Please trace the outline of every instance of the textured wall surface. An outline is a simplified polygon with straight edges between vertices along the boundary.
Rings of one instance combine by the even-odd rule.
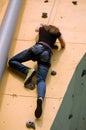
[[[57,113],[65,93],[67,89],[69,83],[77,65],[84,54],[86,50],[86,35],[85,37],[86,31],[86,2],[85,0],[81,0],[77,1],[77,5],[73,5],[72,0],[49,0],[46,4],[44,0],[23,0],[23,4],[21,10],[15,32],[10,49],[8,59],[9,59],[14,55],[23,50],[33,45],[35,42],[36,37],[37,33],[34,31],[37,26],[41,23],[46,23],[55,25],[59,27],[65,40],[66,44],[66,48],[63,50],[54,51],[54,54],[52,58],[52,65],[48,74],[47,81],[46,80],[47,86],[46,96],[45,98],[43,108],[43,113],[42,117],[38,120],[35,119],[34,115],[34,111],[36,107],[36,105],[37,89],[31,90],[25,88],[23,82],[24,84],[24,77],[22,77],[12,72],[8,67],[8,63],[0,86],[0,129],[3,130],[27,130],[26,123],[27,120],[35,120],[36,130],[50,130],[50,128]],[[3,17],[9,0],[1,0],[0,3],[0,24],[1,22]],[[25,63],[25,64],[31,67],[36,67],[36,63],[34,63],[32,61]],[[43,18],[41,17],[43,12],[47,12],[48,16],[47,18]],[[51,76],[51,70],[55,70],[58,74],[55,76]],[[58,40],[57,42],[58,46],[60,47]]]

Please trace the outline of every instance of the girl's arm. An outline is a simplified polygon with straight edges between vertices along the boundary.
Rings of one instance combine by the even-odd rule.
[[[61,35],[58,39],[61,45],[62,50],[64,47],[65,49],[65,42],[62,36]]]
[[[39,32],[39,28],[44,26],[44,24],[42,22],[37,28],[36,26],[35,32]]]

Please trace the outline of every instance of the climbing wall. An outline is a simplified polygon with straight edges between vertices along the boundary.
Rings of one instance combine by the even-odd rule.
[[[6,10],[8,3],[9,0],[0,0],[0,25],[2,21],[2,20]]]
[[[34,112],[36,105],[37,92],[37,88],[33,89],[35,90],[30,90],[24,87],[24,77],[19,75],[18,75],[10,70],[8,66],[8,62],[7,64],[0,87],[0,129],[3,130],[19,130],[19,129],[23,130],[27,130],[26,123],[27,120],[32,120],[35,122],[36,130],[50,130],[52,124],[59,109],[63,99],[69,83],[77,65],[84,54],[86,50],[86,35],[85,37],[86,31],[86,25],[85,27],[86,20],[85,15],[86,17],[86,2],[85,0],[81,0],[77,1],[77,4],[72,3],[72,0],[48,0],[48,3],[43,0],[23,0],[23,2],[18,21],[16,27],[15,32],[9,52],[8,59],[8,60],[13,56],[22,50],[32,46],[35,42],[37,33],[34,31],[37,26],[41,23],[51,24],[55,25],[59,27],[62,33],[64,39],[66,43],[66,47],[64,50],[60,50],[60,46],[58,40],[57,43],[59,47],[59,51],[55,50],[52,59],[52,65],[48,74],[47,81],[46,80],[47,88],[46,95],[43,106],[43,112],[42,116],[39,120],[35,119]],[[0,3],[0,23],[1,23],[9,0],[3,0],[3,4]],[[36,68],[36,64],[31,61],[30,62],[23,63],[28,66]],[[58,74],[54,76],[51,76],[51,70],[55,70]],[[42,15],[43,13],[47,13],[47,18],[43,18]]]
[[[86,130],[86,105],[84,101],[85,101],[86,97],[86,53],[85,53],[81,60],[80,59],[80,63],[77,66],[70,82],[68,86],[67,90],[65,94],[62,102],[57,114],[50,130],[54,130],[58,129],[65,130],[63,129],[70,130]]]

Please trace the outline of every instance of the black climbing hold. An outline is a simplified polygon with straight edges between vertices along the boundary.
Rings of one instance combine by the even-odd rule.
[[[83,117],[83,120],[85,120],[85,117]]]
[[[71,113],[68,118],[69,119],[71,119],[73,116]]]
[[[74,94],[72,94],[72,98],[74,98]]]
[[[86,76],[86,70],[83,70],[81,76],[82,78],[85,74]]]
[[[44,1],[45,3],[49,1],[47,0]]]
[[[47,13],[43,12],[42,14],[42,18],[47,18]]]
[[[77,1],[76,2],[75,0],[71,2],[75,5],[77,5]]]
[[[56,75],[56,71],[52,70],[51,73],[51,75]]]

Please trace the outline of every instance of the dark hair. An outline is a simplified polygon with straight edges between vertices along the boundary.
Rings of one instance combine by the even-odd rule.
[[[58,28],[53,25],[44,25],[45,30],[52,34],[57,36],[58,37],[62,36],[61,35],[59,28]]]

